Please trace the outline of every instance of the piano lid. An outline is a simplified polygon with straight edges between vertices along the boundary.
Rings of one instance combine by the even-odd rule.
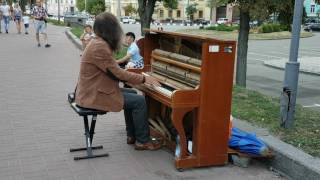
[[[197,35],[193,35],[185,33],[177,32],[167,31],[163,31],[155,29],[146,29],[146,28],[142,30],[147,33],[161,34],[173,36],[178,36],[182,38],[198,40],[207,41],[211,41],[227,43],[236,43],[236,41],[226,40],[216,39],[203,36]]]

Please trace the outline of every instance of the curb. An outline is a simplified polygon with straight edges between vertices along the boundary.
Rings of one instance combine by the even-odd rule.
[[[319,73],[317,72],[309,71],[305,69],[301,69],[301,67],[300,65],[299,72],[301,73],[313,75],[318,75],[319,77],[320,73],[319,71]],[[269,62],[264,61],[263,64],[268,67],[274,68],[276,69],[285,70],[285,69],[284,67],[271,64],[267,63]]]
[[[82,44],[79,38],[77,37],[71,32],[69,27],[67,27],[65,31],[66,36],[70,39],[73,44],[80,50],[82,50]]]
[[[256,133],[273,151],[275,155],[275,158],[267,161],[265,163],[278,171],[287,178],[295,180],[313,180],[320,179],[320,159],[312,156],[298,149],[291,145],[284,142],[273,136],[269,134],[267,130],[262,128],[252,126],[252,125],[247,122],[238,119],[234,119],[233,123],[237,127],[243,130]]]

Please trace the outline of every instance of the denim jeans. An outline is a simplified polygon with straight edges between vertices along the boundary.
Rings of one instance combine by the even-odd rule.
[[[6,33],[8,31],[9,27],[10,17],[8,16],[3,16],[4,26]]]
[[[150,139],[150,134],[148,122],[148,115],[146,102],[144,96],[140,95],[138,95],[136,91],[132,89],[129,89],[123,88],[122,91],[124,98],[124,110],[125,120],[126,126],[127,136],[134,137],[136,138],[137,142],[142,143],[142,144],[148,142]]]

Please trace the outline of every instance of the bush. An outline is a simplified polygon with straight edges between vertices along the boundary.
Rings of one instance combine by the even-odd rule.
[[[239,28],[239,26],[229,26],[223,25],[220,25],[216,26],[211,26],[204,29],[209,30],[224,31],[231,31],[238,30]]]
[[[260,31],[258,32],[263,33],[267,33],[276,32],[285,31],[288,29],[284,26],[279,24],[264,24],[260,27]]]

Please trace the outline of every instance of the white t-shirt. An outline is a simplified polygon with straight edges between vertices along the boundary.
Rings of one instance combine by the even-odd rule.
[[[23,16],[22,19],[24,24],[29,24],[29,16]]]
[[[10,6],[8,5],[4,5],[0,6],[0,11],[2,12],[3,16],[10,16]]]

